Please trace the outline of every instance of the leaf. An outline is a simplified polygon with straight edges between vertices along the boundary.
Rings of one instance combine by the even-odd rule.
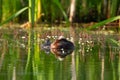
[[[14,14],[4,21],[5,22],[0,23],[0,26],[4,24],[9,22],[11,20],[18,16],[23,12],[29,8],[27,7],[25,7],[23,8]]]
[[[58,0],[53,0],[53,1],[60,9],[64,17],[68,24],[69,20],[66,13],[65,12],[62,6]]]
[[[114,21],[120,19],[120,16],[115,16],[117,17],[113,17],[100,22],[95,24],[95,25],[89,27],[88,30],[97,28],[102,26],[106,24]]]

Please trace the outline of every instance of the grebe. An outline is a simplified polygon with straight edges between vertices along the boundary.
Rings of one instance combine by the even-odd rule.
[[[51,51],[59,60],[63,60],[66,56],[72,53],[74,49],[75,48],[73,43],[70,41],[69,41],[63,37],[60,36],[58,39],[56,39],[52,44],[48,38],[45,43],[42,45],[42,49],[47,53],[49,53]]]

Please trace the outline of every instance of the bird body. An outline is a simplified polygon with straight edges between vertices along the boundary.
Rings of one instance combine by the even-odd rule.
[[[56,55],[56,57],[61,58],[63,58],[72,53],[74,49],[74,47],[73,43],[65,39],[58,39],[52,43],[50,47],[52,49],[50,49],[52,53]]]
[[[45,46],[42,48],[46,51],[44,52],[48,52],[48,50],[50,50],[49,53],[51,51],[59,60],[63,60],[66,56],[72,53],[74,49],[74,44],[70,41],[69,41],[66,39],[62,37],[61,37],[57,39],[52,43],[51,44],[49,40],[46,41],[46,44],[45,42],[43,46]]]

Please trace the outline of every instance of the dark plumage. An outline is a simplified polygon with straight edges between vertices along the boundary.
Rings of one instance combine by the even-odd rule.
[[[48,54],[50,53],[50,46],[51,44],[50,39],[47,39],[44,44],[41,45],[41,50],[42,50],[46,51],[44,52]]]
[[[43,44],[42,49],[46,52],[50,52],[51,51],[59,60],[63,60],[66,56],[72,53],[74,49],[74,44],[70,41],[69,41],[62,37],[61,37],[57,39],[52,43],[51,44],[50,40],[48,40]]]

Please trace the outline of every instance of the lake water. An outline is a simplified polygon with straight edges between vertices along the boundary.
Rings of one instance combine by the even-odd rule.
[[[69,41],[71,38],[69,32],[67,29],[45,29],[41,29],[34,31],[33,37],[34,36],[33,42],[30,38],[31,34],[26,30],[21,29],[17,28],[19,29],[1,29],[0,32],[0,80],[120,80],[120,47],[116,44],[110,39],[120,40],[119,36],[120,36],[119,34],[105,34],[89,32],[83,32],[77,31],[76,37],[75,48],[74,53],[73,51],[72,55],[68,55],[63,61],[59,61],[52,53],[48,54],[47,54],[43,51],[40,50],[40,45],[45,42],[44,41],[46,37],[51,37],[49,38],[53,41],[58,38],[61,34],[64,35]]]

